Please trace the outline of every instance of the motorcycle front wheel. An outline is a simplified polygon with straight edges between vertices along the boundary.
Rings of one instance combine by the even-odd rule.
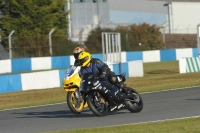
[[[84,101],[80,102],[78,100],[75,95],[75,92],[69,92],[68,91],[67,96],[66,100],[67,98],[67,103],[70,110],[75,114],[80,114],[82,111],[84,107]]]
[[[105,116],[108,112],[108,107],[105,99],[97,92],[93,93],[92,95],[88,95],[87,100],[88,105],[90,109],[95,115],[100,117],[101,116]]]

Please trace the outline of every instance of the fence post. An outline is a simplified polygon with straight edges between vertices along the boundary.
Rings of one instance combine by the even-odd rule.
[[[200,57],[200,42],[199,37],[200,39],[200,24],[198,25],[197,26],[197,45],[199,57]]]
[[[9,35],[8,39],[9,43],[9,58],[12,59],[12,43],[11,45],[12,41],[11,43],[11,37],[14,32],[14,29]]]
[[[52,57],[52,42],[51,35],[54,31],[54,29],[52,29],[49,33],[49,48],[50,54]]]

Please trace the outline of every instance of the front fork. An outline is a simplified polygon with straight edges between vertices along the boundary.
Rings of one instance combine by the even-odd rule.
[[[77,101],[82,102],[82,100],[83,100],[79,90],[80,89],[76,89],[75,92],[75,97],[79,100]]]

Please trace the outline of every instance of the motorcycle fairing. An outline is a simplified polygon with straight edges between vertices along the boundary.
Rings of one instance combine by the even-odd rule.
[[[66,92],[73,91],[74,91],[81,86],[80,85],[81,78],[80,78],[78,73],[80,69],[80,67],[74,66],[72,65],[68,67],[66,71],[65,75],[62,82],[63,84],[63,86]]]

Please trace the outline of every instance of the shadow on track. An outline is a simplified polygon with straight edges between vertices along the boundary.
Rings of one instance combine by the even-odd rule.
[[[16,114],[19,116],[16,118],[35,118],[33,117],[38,118],[73,118],[88,117],[93,117],[95,116],[91,113],[88,113],[89,110],[85,110],[83,111],[79,114],[74,114],[69,110],[61,110],[57,111],[46,111],[30,112],[25,112],[13,113],[11,114]]]
[[[29,112],[25,112],[11,113],[17,115],[16,118],[75,118],[90,117],[97,117],[97,116],[93,114],[90,110],[84,110],[79,114],[74,114],[69,110],[61,110],[57,111],[45,111]],[[128,112],[111,112],[109,113],[105,116],[103,117],[109,116],[123,114]]]
[[[191,98],[189,99],[185,99],[188,100],[192,101],[196,101],[200,100],[200,98]]]

